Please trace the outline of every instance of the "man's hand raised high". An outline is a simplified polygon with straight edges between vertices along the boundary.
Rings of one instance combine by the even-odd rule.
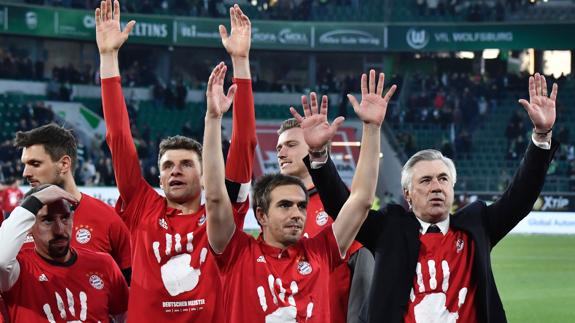
[[[396,90],[397,86],[393,85],[388,91],[384,97],[382,97],[384,86],[384,74],[380,73],[376,86],[376,75],[375,70],[371,69],[369,75],[369,82],[366,74],[362,74],[361,81],[361,89],[362,99],[360,104],[353,95],[349,94],[347,96],[351,103],[357,116],[365,123],[380,126],[384,120],[388,104],[391,98]]]
[[[206,118],[217,119],[222,117],[224,113],[228,111],[232,103],[237,87],[234,83],[228,90],[227,96],[224,92],[224,81],[227,68],[225,64],[222,62],[215,67],[210,76],[208,82],[206,94],[207,104],[207,109]]]
[[[231,30],[229,36],[225,25],[219,25],[219,31],[222,43],[229,55],[233,58],[248,58],[251,44],[251,23],[249,19],[241,10],[237,4],[230,8],[230,18]]]
[[[338,128],[344,121],[344,117],[337,117],[330,125],[327,119],[328,105],[328,97],[323,95],[320,108],[318,113],[318,105],[317,96],[315,92],[310,93],[311,108],[306,96],[302,96],[301,99],[305,118],[298,113],[294,107],[290,107],[290,112],[298,122],[303,130],[305,140],[311,151],[318,151],[324,148],[334,136]]]
[[[554,125],[556,118],[556,102],[558,87],[556,83],[553,84],[551,94],[548,96],[547,82],[544,76],[537,73],[529,78],[529,102],[524,99],[520,99],[519,102],[527,112],[533,124],[535,133],[540,134],[548,134]]]
[[[96,38],[99,51],[101,55],[112,53],[116,53],[127,39],[136,22],[132,20],[125,27],[123,31],[121,30],[120,19],[120,5],[118,0],[115,0],[112,7],[112,0],[106,0],[101,2],[101,6],[95,10],[96,32]]]

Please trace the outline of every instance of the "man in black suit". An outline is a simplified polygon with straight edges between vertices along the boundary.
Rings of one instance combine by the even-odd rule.
[[[365,322],[506,322],[506,316],[495,283],[491,267],[490,250],[529,213],[543,186],[547,169],[558,145],[551,137],[551,130],[556,120],[555,107],[558,86],[554,83],[551,95],[547,96],[547,85],[544,77],[537,74],[529,79],[529,100],[518,100],[527,112],[534,126],[532,137],[522,162],[510,185],[498,200],[489,206],[479,200],[453,214],[449,214],[453,201],[456,172],[453,162],[436,150],[423,150],[412,156],[403,167],[401,179],[404,196],[410,207],[407,211],[399,205],[389,205],[378,211],[371,211],[356,238],[375,255],[375,269],[368,301],[363,306],[360,317]],[[327,155],[322,157],[304,158],[328,214],[337,214],[350,193],[339,177],[334,165]],[[315,127],[319,127],[327,121],[312,115],[318,121],[304,128],[304,136],[311,151],[318,150],[325,142],[318,142],[318,135],[313,136]]]

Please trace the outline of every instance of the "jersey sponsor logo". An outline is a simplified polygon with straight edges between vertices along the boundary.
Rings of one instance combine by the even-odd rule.
[[[317,225],[321,226],[325,225],[328,221],[328,214],[324,211],[320,211],[316,216],[316,221]]]
[[[200,226],[204,225],[204,224],[206,221],[206,216],[207,215],[203,214],[198,221],[198,225]]]
[[[91,233],[89,229],[85,228],[80,228],[76,233],[75,237],[77,242],[81,244],[85,244],[89,242],[91,239]]]
[[[47,276],[43,273],[40,276],[39,274],[38,281],[41,282],[47,282],[48,280]]]
[[[167,222],[164,218],[160,218],[162,219],[159,219],[159,223],[160,227],[165,228],[163,229],[168,230],[168,226]]]
[[[104,287],[104,283],[100,276],[94,274],[89,277],[89,282],[91,286],[98,290],[102,290]]]
[[[458,239],[456,242],[456,249],[457,253],[459,253],[463,250],[464,246],[464,242],[463,239]]]
[[[265,257],[262,255],[258,257],[256,261],[257,262],[262,263],[266,263]]]
[[[304,275],[309,275],[312,271],[313,270],[311,264],[305,261],[302,261],[298,263],[297,269],[300,274],[306,276]]]

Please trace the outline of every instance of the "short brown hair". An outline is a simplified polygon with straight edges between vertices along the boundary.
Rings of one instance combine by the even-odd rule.
[[[309,201],[309,196],[306,187],[300,179],[296,177],[279,173],[269,174],[260,177],[256,182],[252,190],[254,212],[259,206],[266,215],[269,210],[271,201],[271,192],[276,188],[280,186],[293,185],[299,186],[306,195],[306,202]]]
[[[278,135],[280,135],[284,132],[290,129],[295,128],[299,128],[301,127],[298,121],[294,118],[289,118],[291,119],[284,120],[281,125],[278,131],[277,132]]]
[[[187,150],[195,152],[198,156],[200,163],[202,163],[202,144],[195,140],[191,138],[179,135],[164,138],[159,145],[158,164],[162,156],[169,150],[175,150],[180,149]]]
[[[72,166],[71,168],[73,172],[77,165],[77,142],[71,130],[62,127],[54,123],[52,123],[27,131],[17,131],[14,142],[14,146],[18,148],[27,148],[34,145],[42,145],[54,163],[67,154],[71,158]]]

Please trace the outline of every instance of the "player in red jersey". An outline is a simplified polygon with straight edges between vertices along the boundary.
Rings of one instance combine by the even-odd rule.
[[[218,270],[212,255],[208,251],[204,208],[201,204],[202,160],[202,146],[195,140],[181,136],[169,137],[161,142],[159,152],[160,185],[166,197],[161,196],[144,180],[130,130],[127,110],[122,93],[118,63],[118,52],[136,22],[131,20],[121,32],[119,3],[115,1],[113,11],[111,1],[105,1],[96,11],[97,41],[101,59],[102,94],[107,133],[106,139],[112,153],[115,175],[121,198],[118,207],[132,234],[133,248],[133,275],[128,313],[128,320],[132,322],[166,322],[172,320],[184,322],[224,322],[221,300],[221,283]],[[223,42],[234,63],[234,80],[237,93],[234,105],[233,133],[228,158],[235,161],[226,169],[228,190],[237,212],[237,218],[242,220],[248,208],[247,198],[255,146],[255,122],[248,57],[250,36],[249,21],[237,6],[230,9],[232,25],[231,36],[223,38]]]
[[[364,124],[360,157],[352,185],[352,194],[335,222],[317,235],[308,239],[301,239],[304,228],[308,198],[306,188],[299,178],[278,174],[263,176],[255,185],[253,195],[257,218],[262,227],[262,234],[257,240],[236,227],[231,204],[227,198],[224,182],[224,163],[221,155],[220,132],[221,118],[230,105],[233,88],[225,95],[223,89],[223,84],[226,68],[222,62],[213,71],[208,82],[207,97],[208,106],[205,123],[204,148],[205,154],[204,175],[211,179],[205,183],[208,239],[223,277],[224,299],[227,315],[225,322],[332,322],[329,304],[329,282],[330,272],[341,264],[374,199],[378,171],[380,138],[380,129],[392,91],[383,98],[383,74],[380,75],[376,91],[376,79],[374,70],[370,74],[369,87],[366,74],[362,76],[362,103],[352,100],[356,112]]]
[[[79,202],[73,195],[54,185],[41,185],[30,190],[20,207],[16,208],[0,229],[0,290],[9,310],[10,322],[107,322],[111,319],[122,322],[127,308],[128,286],[119,268],[108,254],[70,247],[73,223],[73,207]],[[35,249],[21,249],[29,230],[34,237]]]
[[[3,216],[0,220],[0,224],[4,218],[7,218],[12,211],[14,209],[18,206],[23,196],[23,194],[19,187],[19,183],[18,179],[14,178],[8,178],[7,185],[0,189],[0,203],[3,214]]]
[[[42,184],[54,184],[62,187],[80,201],[75,213],[75,218],[71,242],[73,247],[108,253],[114,258],[129,283],[131,272],[131,256],[129,231],[113,208],[102,201],[81,192],[76,185],[74,178],[74,171],[77,166],[77,147],[76,140],[71,131],[54,124],[49,124],[24,132],[17,132],[15,140],[15,146],[22,149],[21,161],[24,165],[23,176],[33,188]]]
[[[309,158],[312,163],[324,163],[328,152],[328,140],[334,135],[337,128],[343,121],[342,117],[336,118],[331,127],[326,130],[323,125],[327,122],[328,97],[324,95],[321,101],[321,109],[318,110],[318,102],[316,93],[311,92],[309,104],[306,96],[302,96],[302,105],[305,111],[321,111],[325,113],[308,114],[306,124],[308,130],[317,129],[313,135],[314,140],[320,140],[321,146],[311,151],[304,137],[304,131],[297,120],[293,118],[285,120],[278,131],[277,156],[281,174],[290,175],[300,178],[308,190],[309,199],[306,222],[303,237],[313,237],[333,223],[333,219],[324,210],[323,205],[304,162],[304,158]],[[357,322],[362,304],[367,297],[373,271],[374,262],[373,255],[354,240],[349,250],[345,265],[338,266],[330,278],[330,291],[331,323],[350,323]],[[316,121],[310,124],[311,119]]]

